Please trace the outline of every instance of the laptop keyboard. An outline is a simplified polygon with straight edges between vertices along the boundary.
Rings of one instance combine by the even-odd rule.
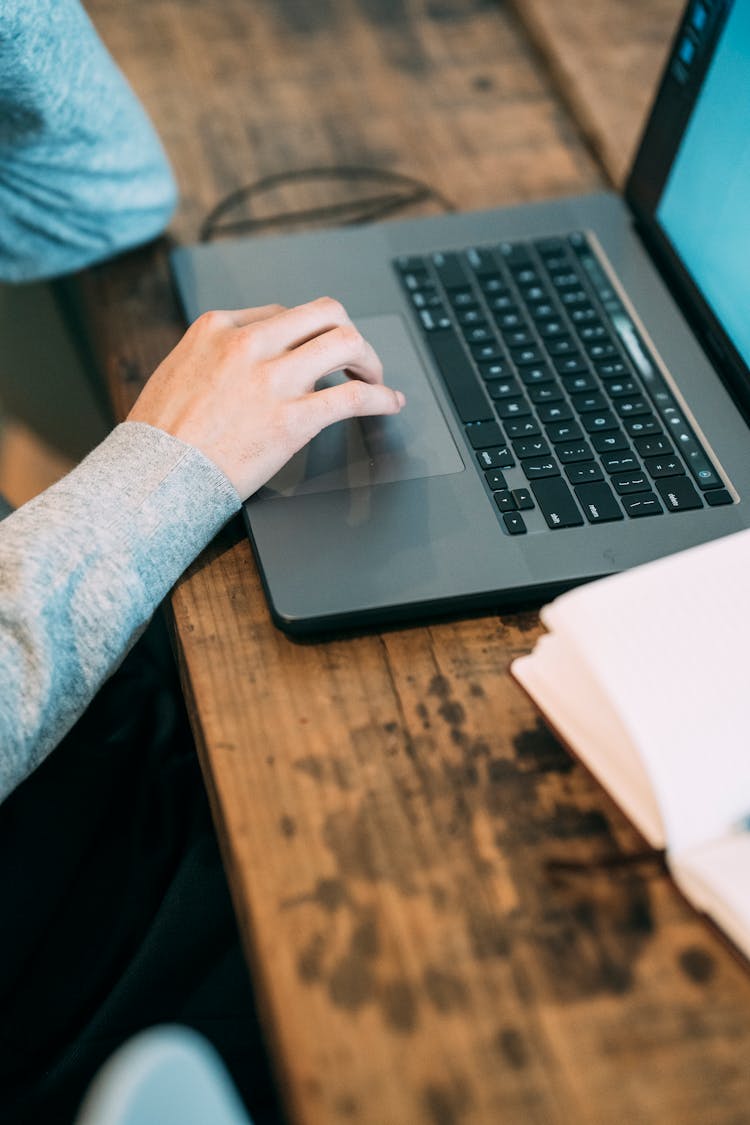
[[[732,503],[732,496],[689,424],[583,233],[563,237],[399,258],[394,263],[428,347],[445,384],[506,533],[523,535],[528,529],[523,513],[538,509],[551,530],[673,513]]]

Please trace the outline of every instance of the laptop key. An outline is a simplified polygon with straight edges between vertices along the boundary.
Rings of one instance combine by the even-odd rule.
[[[493,492],[493,498],[499,510],[504,512],[516,510],[515,501],[510,491],[506,489],[502,491]]]
[[[663,510],[659,501],[653,492],[648,492],[621,496],[621,502],[627,515],[633,518],[637,518],[661,514]]]
[[[528,416],[531,414],[531,409],[525,398],[521,397],[501,399],[496,402],[496,412],[502,420]]]
[[[540,420],[544,423],[552,423],[570,421],[573,419],[573,414],[567,403],[563,401],[560,403],[553,403],[539,406],[538,412]]]
[[[581,483],[575,490],[577,498],[589,522],[593,524],[620,520],[624,518],[621,508],[607,483],[603,481],[592,483]]]
[[[466,434],[471,445],[475,450],[503,444],[504,440],[501,429],[498,423],[494,421],[479,421],[466,425]]]
[[[490,382],[497,379],[500,379],[508,375],[510,371],[510,366],[506,362],[499,360],[485,362],[478,365],[482,379],[486,382]]]
[[[520,512],[515,511],[513,512],[505,512],[503,515],[503,521],[508,531],[511,535],[522,534],[527,531],[526,525]]]
[[[567,465],[565,471],[567,478],[574,486],[579,484],[599,481],[603,481],[603,472],[599,465],[592,462]]]
[[[651,407],[641,396],[631,398],[625,397],[616,399],[613,405],[617,413],[623,418],[637,416],[652,415],[653,412]]]
[[[651,487],[651,483],[645,473],[640,471],[630,473],[612,474],[611,481],[617,492],[622,495],[630,493],[650,491]]]
[[[592,443],[595,450],[599,453],[617,450],[629,450],[630,446],[628,440],[619,428],[616,432],[599,433],[592,435]]]
[[[536,436],[541,434],[541,430],[537,422],[532,418],[522,417],[507,420],[505,427],[506,435],[511,439],[515,438]]]
[[[476,454],[479,464],[483,470],[512,467],[516,463],[507,446],[498,447],[480,450]]]
[[[494,491],[499,491],[506,490],[508,486],[504,474],[499,470],[491,470],[485,472],[485,478],[489,487]]]
[[[512,489],[512,493],[517,509],[522,510],[532,509],[535,505],[531,494],[529,490],[525,488]]]
[[[580,439],[584,436],[580,426],[576,421],[551,422],[545,426],[547,436],[554,445],[560,442],[567,442]]]
[[[605,411],[608,407],[608,403],[606,397],[600,392],[595,390],[582,393],[578,393],[571,396],[572,403],[576,411],[580,414]]]
[[[493,400],[507,399],[520,396],[522,388],[515,377],[505,377],[505,378],[494,380],[488,384],[487,388]]]
[[[541,438],[521,439],[513,441],[512,446],[515,453],[519,460],[523,460],[529,458],[540,458],[550,455],[550,448],[546,441]]]
[[[490,405],[477,379],[473,368],[457,336],[452,332],[431,333],[427,340],[433,357],[438,367],[462,422],[467,423],[482,420],[492,420],[493,416]]]
[[[636,418],[631,418],[626,420],[625,425],[626,432],[632,437],[653,435],[661,433],[661,426],[655,417]]]
[[[634,444],[639,454],[645,458],[650,456],[666,454],[670,454],[674,451],[672,445],[668,439],[662,435],[654,437],[635,437]]]
[[[559,468],[555,460],[550,457],[537,459],[530,459],[522,461],[522,468],[528,480],[532,481],[544,477],[555,476],[559,476],[560,472]]]
[[[529,397],[533,403],[539,404],[564,401],[564,397],[558,385],[554,383],[548,383],[536,386],[532,385],[529,390]]]
[[[678,458],[672,456],[670,457],[659,457],[649,458],[644,460],[644,466],[650,475],[655,478],[673,477],[674,476],[683,475],[685,471],[684,467]]]
[[[581,418],[584,427],[588,433],[593,434],[603,431],[619,429],[619,425],[618,421],[611,411],[607,410],[603,411],[588,413]]]
[[[583,525],[584,521],[568,485],[561,476],[532,480],[531,487],[538,505],[548,525],[552,529],[568,528]]]
[[[719,488],[706,492],[705,499],[711,507],[729,504],[733,502],[732,497],[728,490],[723,488]]]
[[[702,502],[692,483],[686,476],[662,479],[656,481],[656,487],[662,499],[667,510],[672,512],[690,510],[702,507]]]
[[[601,459],[605,469],[610,474],[637,471],[641,468],[637,457],[630,451],[624,450],[619,451],[603,453]]]
[[[520,377],[527,386],[537,385],[554,381],[554,374],[549,367],[543,364],[520,368],[519,373]]]
[[[593,461],[594,457],[590,445],[584,440],[576,442],[571,441],[556,445],[555,450],[556,455],[563,464],[576,463],[588,461]]]

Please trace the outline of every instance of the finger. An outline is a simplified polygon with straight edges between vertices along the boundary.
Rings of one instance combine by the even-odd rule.
[[[368,384],[383,384],[383,366],[376,352],[352,324],[337,327],[278,357],[273,366],[282,382],[300,394],[311,392],[318,380],[327,375],[340,370]]]
[[[269,304],[262,306],[230,310],[226,313],[235,327],[245,327],[277,316],[287,311],[285,306],[278,304]]]
[[[320,335],[340,326],[351,325],[351,321],[344,307],[340,302],[328,297],[322,297],[290,309],[285,309],[265,322],[263,334],[266,338],[263,346],[268,356],[276,354],[283,349],[293,349]]]
[[[354,381],[308,394],[298,401],[296,408],[303,412],[305,440],[309,440],[327,426],[345,419],[360,416],[391,415],[399,413],[405,404],[404,394],[382,384],[372,384]]]

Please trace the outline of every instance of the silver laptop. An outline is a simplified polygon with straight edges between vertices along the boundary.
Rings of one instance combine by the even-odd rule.
[[[383,359],[387,382],[407,393],[408,407],[397,417],[344,422],[322,433],[245,506],[245,517],[275,623],[291,633],[304,634],[474,610],[537,603],[570,586],[742,529],[750,516],[750,0],[691,0],[680,25],[624,196],[602,194],[522,207],[291,236],[230,241],[174,251],[173,270],[188,319],[210,308],[302,303],[324,293],[338,297]]]

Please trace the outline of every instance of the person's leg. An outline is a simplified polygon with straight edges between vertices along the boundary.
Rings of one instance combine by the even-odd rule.
[[[196,756],[162,626],[153,626],[56,751],[0,808],[0,893],[4,898],[0,934],[0,1122],[69,1122],[90,1078],[113,1050],[136,1031],[161,1022],[183,1022],[204,1033],[222,1054],[258,1125],[278,1118],[250,988]]]

